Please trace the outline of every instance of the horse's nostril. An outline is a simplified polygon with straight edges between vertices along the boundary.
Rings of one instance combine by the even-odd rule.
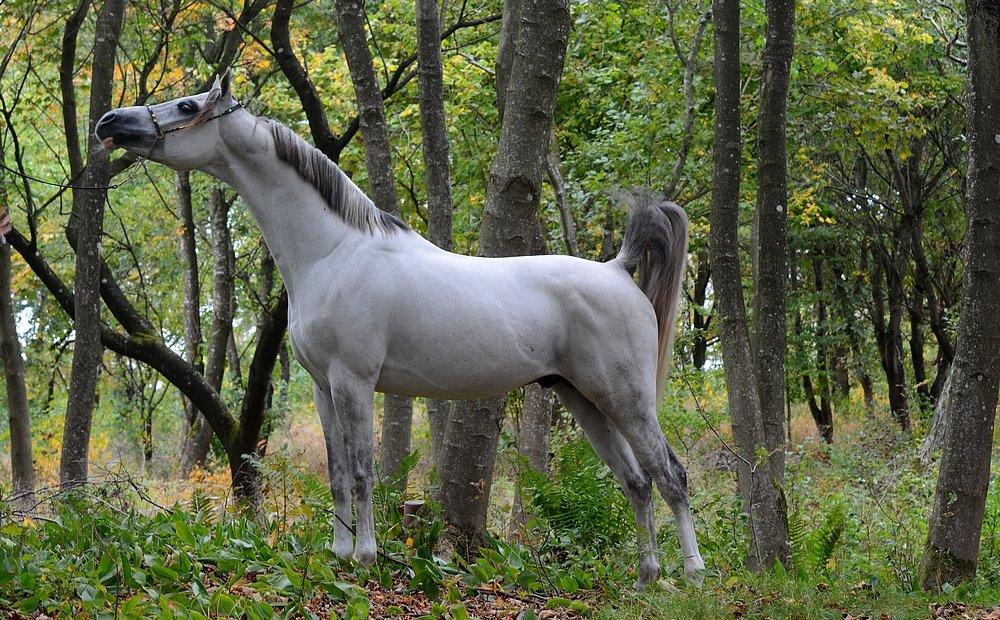
[[[101,118],[98,123],[98,127],[107,125],[114,122],[117,118],[117,114],[115,111],[111,111],[104,114]]]

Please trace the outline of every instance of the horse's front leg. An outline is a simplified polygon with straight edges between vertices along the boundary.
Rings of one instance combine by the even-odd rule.
[[[344,447],[345,443],[342,425],[336,414],[329,386],[316,383],[314,387],[314,397],[324,433],[327,451],[330,486],[335,509],[334,528],[334,554],[344,560],[350,557],[353,547],[353,539],[350,525],[352,520],[351,499],[351,486]]]
[[[354,558],[366,566],[375,561],[376,551],[372,502],[374,450],[372,402],[373,398],[373,384],[353,377],[341,376],[331,376],[331,390],[335,409],[343,431],[344,447],[343,454],[346,460],[346,474],[352,491],[356,513]]]

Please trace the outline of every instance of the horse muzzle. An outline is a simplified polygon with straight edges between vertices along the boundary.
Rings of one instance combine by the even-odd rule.
[[[143,122],[135,118],[125,110],[113,110],[104,114],[99,120],[95,128],[95,135],[107,151],[111,151],[117,148],[149,148],[155,141],[148,133],[148,128],[142,126]]]

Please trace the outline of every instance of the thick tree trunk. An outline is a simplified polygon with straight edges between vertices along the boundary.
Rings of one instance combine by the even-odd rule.
[[[230,256],[232,245],[228,222],[230,203],[226,198],[223,189],[217,185],[211,190],[210,221],[212,240],[213,275],[211,338],[209,344],[205,368],[205,379],[215,391],[221,392],[226,365],[226,355],[231,335],[234,315],[233,298],[233,276]],[[186,436],[181,462],[181,475],[187,477],[195,467],[203,466],[211,445],[213,429],[200,414]]]
[[[501,134],[497,152],[491,166],[478,250],[480,256],[508,256],[529,254],[537,234],[538,210],[545,159],[549,148],[556,93],[562,72],[570,24],[569,3],[565,0],[525,0],[518,6],[510,1],[505,3],[498,68],[498,98],[502,106]],[[441,499],[446,541],[464,556],[477,549],[483,540],[493,467],[505,399],[501,397],[475,402],[464,401],[457,404],[447,427],[440,475],[442,482]]]
[[[439,10],[437,0],[416,0],[418,47],[419,102],[422,142],[422,149],[427,189],[428,217],[428,239],[442,249],[451,251],[452,245],[452,205],[448,134],[444,109],[443,70],[440,37]]]
[[[380,209],[396,215],[400,213],[386,119],[381,90],[379,86],[366,36],[364,6],[359,0],[339,0],[335,2],[340,40],[346,57],[356,95],[372,199]],[[381,435],[382,439],[378,454],[383,473],[390,478],[397,476],[403,460],[409,453],[412,423],[412,398],[385,393]]]
[[[765,44],[763,55],[763,82],[758,120],[758,182],[756,219],[759,230],[755,271],[754,336],[755,366],[767,450],[773,455],[770,462],[772,476],[780,485],[784,478],[784,407],[787,303],[786,296],[788,244],[787,233],[787,210],[788,198],[786,140],[787,105],[794,37],[794,0],[765,0],[766,15]]]
[[[104,207],[107,191],[102,190],[74,190],[70,226],[77,230],[75,289],[76,297],[74,327],[76,332],[60,465],[60,481],[62,485],[74,486],[86,482],[88,473],[88,453],[93,412],[103,347],[101,340],[101,247]],[[89,125],[92,130],[100,118],[111,107],[115,54],[125,11],[125,0],[106,0],[102,6],[97,20],[91,79]],[[79,183],[85,186],[105,186],[110,180],[109,155],[90,131],[87,164]]]
[[[989,478],[993,432],[1000,382],[1000,299],[1000,227],[1000,139],[1000,69],[1000,0],[967,0],[969,74],[967,96],[967,120],[968,164],[966,202],[965,272],[955,360],[953,365],[943,450],[924,556],[920,568],[921,583],[928,590],[970,579],[976,572]]]
[[[751,568],[761,570],[788,560],[787,512],[781,480],[768,446],[772,444],[771,431],[782,428],[783,410],[778,413],[782,420],[765,422],[762,416],[761,397],[748,328],[741,276],[738,236],[741,157],[740,122],[740,63],[739,52],[740,6],[738,0],[713,0],[715,50],[715,111],[714,168],[710,238],[713,278],[717,295],[716,304],[734,436],[741,458],[738,467],[738,479],[744,510],[748,511],[752,542],[748,563]],[[779,307],[784,331],[783,278],[784,270],[778,276],[782,284],[769,280],[763,282],[768,307]],[[779,249],[784,256],[785,250],[780,239],[769,238],[762,245],[760,257],[768,268],[777,261],[770,253]],[[784,216],[785,201],[775,188],[770,188],[775,194],[769,208],[776,212],[780,205]],[[774,13],[778,7],[768,3],[769,20],[792,18]],[[776,68],[780,72],[780,57],[764,72],[773,80]],[[779,33],[771,32],[768,37],[769,45],[790,45],[790,42],[771,41]],[[773,122],[762,114],[761,125],[770,128]],[[764,92],[775,93],[773,85]],[[761,449],[769,456],[759,457]],[[783,450],[783,435],[778,449]],[[778,305],[774,296],[781,297]],[[780,286],[782,291],[771,290]]]
[[[35,479],[30,428],[30,420],[24,374],[24,363],[16,328],[16,319],[11,292],[11,256],[10,245],[0,241],[0,359],[4,367],[10,437],[10,451],[12,486],[15,508],[23,509],[31,507],[34,503]],[[1,204],[6,204],[5,193],[0,186],[0,197],[4,198]]]
[[[416,0],[418,51],[419,102],[421,125],[423,159],[427,189],[428,239],[440,248],[450,251],[452,247],[452,214],[453,208],[451,190],[449,144],[444,107],[443,66],[442,61],[438,1],[434,0]],[[432,442],[432,459],[435,464],[439,463],[441,456],[440,452],[452,403],[428,398],[427,409]]]

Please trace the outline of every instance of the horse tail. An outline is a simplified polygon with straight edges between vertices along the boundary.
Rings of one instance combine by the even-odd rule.
[[[620,251],[613,261],[632,274],[639,272],[639,286],[653,306],[657,320],[659,345],[656,378],[657,402],[661,400],[670,365],[676,320],[680,304],[680,294],[686,266],[688,238],[688,220],[682,208],[649,190],[635,190],[631,192],[620,192],[619,197],[628,207],[630,214]]]

